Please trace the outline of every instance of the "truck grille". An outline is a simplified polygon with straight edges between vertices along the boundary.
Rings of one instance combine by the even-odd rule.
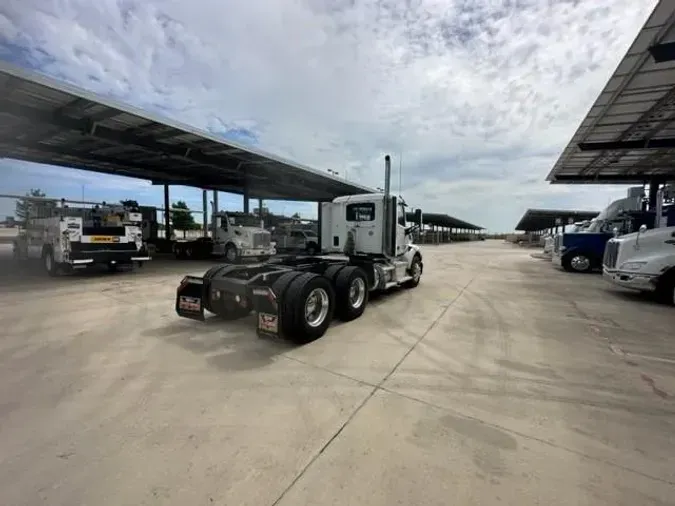
[[[253,247],[257,248],[270,247],[271,237],[269,233],[261,232],[257,232],[253,234]]]
[[[608,268],[615,268],[617,261],[618,257],[619,243],[612,241],[608,241],[606,245],[605,250],[603,261],[603,265]]]

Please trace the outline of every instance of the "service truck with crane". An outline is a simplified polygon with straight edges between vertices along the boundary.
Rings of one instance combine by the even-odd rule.
[[[331,202],[320,204],[319,231],[321,254],[278,256],[265,263],[250,265],[220,265],[212,267],[202,277],[184,276],[176,292],[175,309],[179,316],[204,321],[206,310],[226,320],[242,318],[253,311],[257,313],[257,331],[259,335],[277,336],[302,344],[320,338],[327,330],[333,317],[346,321],[360,317],[366,308],[371,293],[402,286],[412,288],[419,284],[423,270],[422,251],[411,239],[422,223],[422,213],[419,209],[414,212],[415,224],[406,223],[406,202],[390,194],[391,167],[390,156],[385,157],[385,192],[338,197]]]
[[[656,207],[653,215],[654,223],[652,228],[643,223],[637,232],[613,238],[608,241],[603,258],[603,277],[615,285],[642,292],[650,292],[656,294],[657,298],[664,302],[675,305],[675,185],[658,189]]]
[[[13,242],[13,257],[18,260],[41,259],[46,273],[52,276],[98,265],[106,265],[110,271],[115,271],[121,266],[132,267],[151,260],[143,240],[141,227],[142,215],[138,210],[119,205],[113,205],[53,199],[41,197],[27,197],[14,196],[25,203],[26,216],[19,234]],[[74,207],[70,205],[90,204],[94,207]]]

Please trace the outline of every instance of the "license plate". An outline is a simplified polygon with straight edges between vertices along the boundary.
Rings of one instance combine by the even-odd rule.
[[[89,240],[93,243],[110,243],[114,242],[114,237],[110,236],[92,236]]]
[[[277,334],[278,332],[278,317],[279,316],[265,313],[258,313],[258,326],[260,331],[267,332]]]
[[[199,298],[184,296],[180,296],[179,303],[179,309],[190,311],[199,312],[201,309],[201,301]]]

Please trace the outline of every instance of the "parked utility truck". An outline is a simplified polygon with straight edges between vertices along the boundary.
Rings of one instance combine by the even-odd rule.
[[[629,188],[627,198],[617,200],[613,202],[596,217],[591,220],[588,226],[583,230],[568,232],[561,232],[555,235],[553,247],[552,260],[555,265],[561,266],[567,271],[583,273],[601,268],[606,242],[616,234],[614,229],[618,229],[619,234],[629,233],[636,229],[644,218],[640,210],[642,205],[643,191],[641,187]]]
[[[402,286],[413,288],[419,284],[423,269],[422,254],[419,247],[412,242],[413,233],[422,226],[422,210],[415,211],[416,224],[408,225],[405,220],[405,203],[390,194],[390,159],[388,155],[385,159],[385,191],[381,193],[339,197],[328,203],[321,203],[319,226],[322,255],[277,257],[264,264],[248,265],[219,265],[208,270],[202,277],[185,276],[177,289],[175,307],[179,316],[204,321],[206,310],[228,320],[244,317],[252,311],[257,312],[257,331],[259,335],[281,336],[297,343],[306,343],[323,336],[334,316],[346,321],[360,317],[366,308],[370,293]]]
[[[276,254],[276,250],[271,244],[271,234],[263,228],[260,218],[250,214],[238,212],[214,211],[211,218],[211,237],[205,237],[193,240],[177,240],[173,246],[174,255],[179,259],[209,258],[214,256],[223,257],[228,263],[234,263],[243,259],[255,259],[264,260]]]
[[[319,239],[316,233],[312,228],[301,226],[290,224],[292,225],[283,225],[276,227],[272,232],[272,241],[275,247],[278,252],[303,252],[309,255],[314,255],[320,251]]]
[[[654,215],[654,226],[651,230],[647,224],[642,224],[637,232],[613,238],[608,241],[603,260],[603,277],[615,285],[643,292],[653,292],[664,302],[675,305],[675,187],[659,189],[657,199],[658,203]]]
[[[74,202],[36,197],[20,197],[27,205],[28,211],[23,228],[13,243],[13,253],[16,260],[41,259],[46,272],[51,276],[96,265],[107,265],[110,271],[115,271],[120,266],[140,265],[150,259],[142,237],[141,225],[142,219],[141,212],[118,205],[96,204],[93,208],[73,207],[68,205]]]

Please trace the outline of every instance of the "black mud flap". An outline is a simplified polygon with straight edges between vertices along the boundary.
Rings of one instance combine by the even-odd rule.
[[[267,287],[254,287],[251,291],[251,298],[254,308],[257,313],[257,335],[262,336],[276,338],[281,337],[281,325],[278,305],[276,296],[271,288]]]
[[[181,282],[177,290],[176,299],[176,311],[179,316],[200,321],[205,321],[204,310],[205,282],[203,278],[191,276],[186,276]]]

